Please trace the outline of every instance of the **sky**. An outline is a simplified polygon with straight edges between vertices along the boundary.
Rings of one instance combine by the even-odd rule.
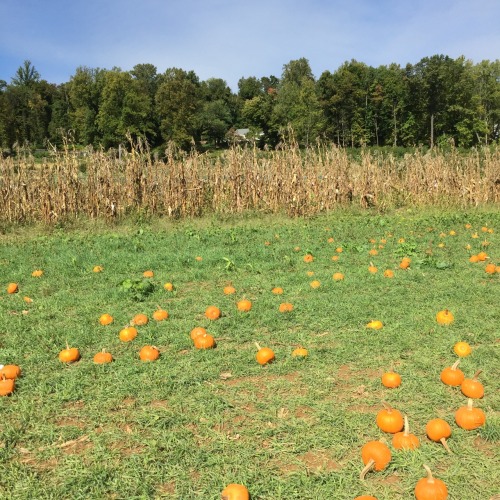
[[[335,72],[344,62],[354,59],[374,67],[396,63],[402,66],[439,53],[454,58],[462,56],[474,62],[500,59],[500,0],[174,0],[0,0],[0,79],[9,83],[25,60],[30,60],[43,79],[57,84],[69,81],[78,67],[131,70],[136,64],[152,63],[160,74],[173,67],[195,72],[201,80],[220,77],[237,93],[239,78],[273,76],[281,77],[284,65],[292,60],[307,58],[316,79],[325,71]]]

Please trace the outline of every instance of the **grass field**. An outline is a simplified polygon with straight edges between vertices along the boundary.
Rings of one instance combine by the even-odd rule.
[[[485,250],[491,263],[500,264],[500,210],[496,208],[449,212],[403,210],[383,215],[354,211],[294,220],[273,216],[193,219],[180,222],[150,221],[141,225],[81,226],[77,229],[22,227],[0,236],[0,364],[19,364],[23,372],[12,395],[0,398],[0,497],[12,499],[146,498],[217,499],[226,483],[246,484],[252,499],[349,500],[366,493],[380,500],[411,499],[416,482],[425,475],[423,463],[448,485],[450,500],[487,500],[500,493],[498,363],[500,274],[485,274],[485,262],[469,263],[469,256]],[[453,413],[468,402],[459,389],[443,385],[439,373],[457,360],[452,347],[460,340],[472,345],[472,353],[459,364],[468,379],[479,369],[486,396],[473,403],[486,413],[486,424],[477,430],[465,431],[456,426]],[[412,452],[392,449],[392,436],[381,431],[374,420],[384,401],[408,416],[412,432],[418,436],[422,445]],[[362,445],[385,437],[393,456],[386,470],[368,473],[364,482],[360,480]],[[446,420],[452,428],[449,452],[425,436],[426,423],[437,416]],[[139,312],[150,318],[133,342],[121,342],[117,334]],[[204,326],[216,339],[216,349],[195,350],[189,334],[195,326]],[[256,343],[274,349],[276,362],[262,367],[256,362]],[[392,368],[402,376],[401,387],[389,390],[381,385],[381,375]],[[80,362],[61,364],[57,355],[67,344],[80,349]],[[162,354],[156,362],[142,362],[137,354],[144,344],[156,345]],[[115,359],[107,365],[94,365],[93,355],[105,347]],[[456,321],[445,327],[436,322],[437,311],[452,310]],[[203,314],[208,305],[216,305],[223,311],[220,320],[210,321]],[[251,311],[238,312],[235,302],[244,297],[252,301]],[[158,323],[151,316],[158,307],[168,310],[169,319]],[[292,358],[291,353],[299,345],[310,352],[305,359]],[[105,327],[98,322],[102,313],[110,313],[115,321]],[[294,310],[286,314],[277,311],[281,302],[292,302]],[[371,319],[384,322],[381,331],[365,328]],[[403,256],[411,257],[410,269],[398,268]],[[19,293],[6,293],[9,282],[19,283]],[[237,289],[235,295],[224,295],[223,288],[230,283]],[[331,279],[334,272],[344,273],[342,282]],[[385,269],[393,269],[393,279],[382,276]],[[276,286],[284,288],[282,296],[270,292]],[[153,278],[142,278],[146,269],[155,272]],[[371,261],[379,270],[373,275],[368,270]],[[35,269],[44,270],[41,277],[30,276]],[[312,263],[303,261],[308,252],[314,257]],[[173,291],[164,290],[165,282],[173,283]],[[151,291],[135,283],[152,283]]]

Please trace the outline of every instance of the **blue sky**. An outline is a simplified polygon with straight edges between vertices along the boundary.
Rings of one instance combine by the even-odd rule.
[[[335,71],[343,62],[354,59],[372,66],[414,63],[427,56],[442,54],[455,58],[462,55],[476,63],[484,59],[500,59],[500,0],[231,0],[0,0],[0,78],[9,82],[25,59],[30,60],[44,79],[52,83],[68,82],[78,67],[131,69],[137,63],[153,63],[160,73],[171,67],[193,70],[202,81],[212,77],[223,78],[235,92],[240,77],[281,76],[283,65],[294,59],[307,58],[317,79],[324,70]]]

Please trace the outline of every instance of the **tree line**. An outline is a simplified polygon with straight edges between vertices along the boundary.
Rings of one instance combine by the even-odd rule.
[[[69,139],[78,145],[111,148],[127,142],[130,138],[146,140],[153,149],[172,143],[183,149],[223,146],[244,138],[234,132],[239,129],[250,129],[244,140],[255,140],[262,146],[276,147],[290,132],[302,147],[320,140],[329,141],[344,147],[373,146],[414,146],[453,142],[456,146],[467,147],[498,142],[500,138],[500,61],[485,60],[476,64],[462,57],[455,59],[442,55],[434,55],[403,67],[397,64],[372,67],[355,60],[347,61],[334,71],[325,71],[316,79],[306,58],[293,60],[284,65],[281,77],[272,76],[240,78],[236,94],[220,77],[201,81],[194,71],[171,67],[161,74],[153,64],[138,64],[130,71],[78,67],[68,82],[56,85],[44,80],[29,60],[19,67],[10,83],[0,79],[0,147],[7,153],[19,146],[46,147],[47,141],[56,146]]]

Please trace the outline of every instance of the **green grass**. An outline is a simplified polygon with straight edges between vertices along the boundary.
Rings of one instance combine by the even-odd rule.
[[[138,498],[217,499],[226,483],[245,483],[254,499],[352,499],[361,493],[392,500],[412,498],[415,484],[424,474],[424,462],[449,486],[449,499],[486,500],[499,492],[498,341],[500,275],[486,275],[483,263],[468,263],[469,253],[477,253],[486,238],[491,261],[500,262],[500,212],[494,208],[483,211],[416,214],[410,211],[384,215],[341,213],[309,219],[259,218],[205,219],[171,223],[159,221],[108,228],[83,225],[76,229],[14,228],[2,237],[0,249],[0,363],[18,363],[23,370],[13,395],[0,398],[0,497],[5,498]],[[408,415],[412,431],[421,439],[421,447],[413,452],[393,451],[393,459],[385,471],[368,473],[365,482],[359,480],[362,444],[384,436],[374,422],[384,400]],[[477,431],[461,431],[454,422],[454,412],[467,401],[458,388],[445,387],[439,380],[440,370],[456,361],[452,346],[461,339],[470,343],[474,352],[460,363],[467,377],[480,368],[486,394],[476,405],[486,412],[487,424]],[[169,320],[140,327],[138,337],[129,344],[120,343],[117,332],[139,311],[151,316],[158,305],[169,311]],[[452,425],[451,454],[425,437],[425,422],[440,416]],[[215,350],[196,351],[188,335],[194,326],[205,326],[218,340]],[[127,280],[141,280],[144,270],[154,270],[152,293],[133,293],[120,285]],[[276,351],[276,362],[263,368],[255,362],[255,341]],[[67,343],[80,349],[82,357],[76,364],[62,365],[56,355]],[[383,389],[379,376],[391,367],[403,375],[400,389]],[[151,364],[138,360],[140,346],[150,343],[160,347],[161,358]],[[446,307],[455,314],[455,322],[446,328],[435,323],[436,312]],[[111,365],[95,366],[91,357],[104,347],[116,358]],[[203,315],[206,306],[219,305],[224,317],[211,323]],[[244,296],[254,303],[250,313],[238,313],[234,302]],[[388,240],[377,256],[369,256],[371,238]],[[296,344],[308,348],[309,357],[302,361],[290,357]],[[364,328],[369,319],[382,319],[385,328],[375,332]],[[400,270],[397,265],[404,254],[413,258],[409,271]],[[287,300],[296,306],[290,314],[278,313],[278,305]],[[9,296],[5,291],[8,282],[19,282],[20,293]],[[115,323],[101,327],[97,318],[108,311]],[[221,289],[230,282],[237,288],[237,296],[225,296]],[[331,280],[335,270],[346,274],[342,283]],[[387,267],[396,271],[393,280],[381,276]],[[370,260],[380,269],[375,276],[367,271]],[[337,263],[331,260],[337,247],[344,248]],[[270,293],[273,286],[285,288],[281,297]],[[42,278],[31,278],[32,270],[44,269]],[[163,290],[164,282],[174,283],[174,293]],[[302,262],[307,251],[314,255],[313,263]],[[322,283],[317,290],[308,285],[314,278]],[[103,265],[103,273],[92,273],[94,265]],[[494,230],[493,234],[481,232],[482,225]],[[23,301],[24,295],[33,298],[31,305]]]

